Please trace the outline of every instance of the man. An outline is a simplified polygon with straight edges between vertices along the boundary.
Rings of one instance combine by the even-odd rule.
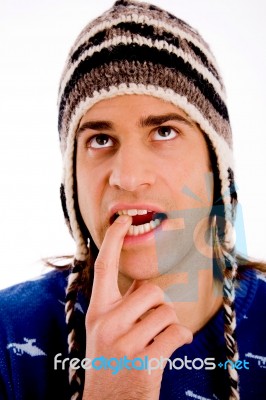
[[[223,84],[214,58],[208,46],[194,29],[170,14],[151,5],[132,1],[116,1],[113,8],[89,24],[80,34],[70,52],[61,80],[59,92],[59,131],[64,161],[64,172],[60,195],[66,220],[78,247],[70,271],[53,272],[39,281],[14,288],[6,292],[2,304],[10,310],[22,299],[22,311],[26,326],[14,321],[10,313],[3,320],[1,388],[6,398],[58,398],[54,387],[60,387],[61,398],[106,399],[133,399],[240,398],[262,398],[265,355],[265,323],[257,333],[252,331],[258,318],[257,310],[265,291],[265,278],[259,279],[251,267],[265,269],[264,265],[248,263],[242,267],[242,275],[237,275],[238,261],[234,250],[233,225],[237,199],[234,187],[231,132]],[[62,320],[63,293],[66,276],[68,280],[65,304],[67,328]],[[25,363],[32,376],[24,375]],[[69,366],[69,387],[67,383],[66,371]],[[36,304],[25,305],[33,297]],[[25,354],[38,361],[25,359]],[[17,337],[23,333],[24,343]],[[237,294],[234,311],[235,285]],[[32,323],[38,318],[38,322],[33,328]],[[67,360],[66,335],[69,355]]]

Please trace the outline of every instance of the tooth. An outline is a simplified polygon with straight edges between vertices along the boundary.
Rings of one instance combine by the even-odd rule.
[[[160,220],[159,219],[155,219],[154,222],[156,226],[156,227],[160,225]]]
[[[137,213],[139,215],[146,215],[147,214],[147,210],[138,210]]]
[[[157,219],[150,221],[150,223],[143,224],[141,225],[131,225],[128,231],[128,235],[135,236],[137,236],[148,232],[154,229],[158,226],[159,226],[161,222],[160,219]]]
[[[144,230],[145,232],[149,232],[151,229],[150,224],[149,223],[145,223],[144,226]]]
[[[131,225],[128,231],[129,236],[130,235],[133,235],[134,234],[133,227],[132,225]]]
[[[118,215],[122,215],[123,212],[122,211],[118,211],[117,213]]]
[[[133,226],[133,232],[134,236],[137,236],[139,233],[139,227],[134,225]]]
[[[127,215],[127,213],[128,215],[127,210],[122,210],[122,214],[125,215]]]
[[[129,209],[131,210],[127,210],[127,214],[130,216],[133,216],[137,215],[138,211],[137,213],[137,209]]]
[[[150,224],[150,225],[153,230],[156,226],[155,222],[152,220],[151,219]]]
[[[139,225],[139,234],[144,234],[145,230],[144,232],[144,225],[142,224],[143,225]]]

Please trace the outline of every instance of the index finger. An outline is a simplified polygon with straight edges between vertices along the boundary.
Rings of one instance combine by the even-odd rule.
[[[112,225],[108,228],[94,266],[94,279],[90,304],[90,307],[96,307],[99,311],[107,309],[107,306],[120,299],[121,295],[118,285],[118,271],[119,261],[124,239],[133,219],[127,215],[121,215],[116,219]]]

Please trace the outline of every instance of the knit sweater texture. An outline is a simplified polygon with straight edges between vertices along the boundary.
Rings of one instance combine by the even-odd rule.
[[[68,363],[63,366],[60,362],[55,370],[54,359],[55,355],[61,352],[60,361],[67,357],[67,334],[64,311],[65,293],[68,271],[52,271],[35,280],[22,283],[0,291],[0,400],[69,400],[68,387]],[[171,357],[172,364],[168,361],[165,368],[161,387],[160,400],[194,399],[205,400],[228,400],[229,381],[225,363],[225,346],[223,322],[223,310],[221,309],[199,332],[195,333],[193,342],[176,350]],[[240,400],[266,399],[266,277],[247,270],[236,291],[237,337],[240,359],[237,366],[240,379]],[[77,314],[83,325],[87,306],[85,299],[81,295],[76,305]]]

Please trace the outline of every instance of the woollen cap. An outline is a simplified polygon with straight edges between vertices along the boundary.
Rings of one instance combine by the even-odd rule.
[[[232,226],[234,213],[232,192],[233,176],[232,137],[226,101],[225,88],[214,57],[208,45],[194,28],[171,14],[153,5],[132,0],[117,0],[112,8],[90,23],[82,30],[70,51],[61,79],[58,99],[59,113],[58,125],[62,152],[64,157],[64,169],[61,193],[65,218],[77,245],[76,260],[86,260],[88,249],[78,222],[75,198],[74,158],[75,146],[75,135],[82,116],[97,102],[120,95],[136,94],[149,95],[169,102],[183,109],[200,127],[204,134],[208,136],[216,156],[220,182],[221,198],[224,206],[225,224],[223,236],[223,245],[229,250],[233,248]]]

